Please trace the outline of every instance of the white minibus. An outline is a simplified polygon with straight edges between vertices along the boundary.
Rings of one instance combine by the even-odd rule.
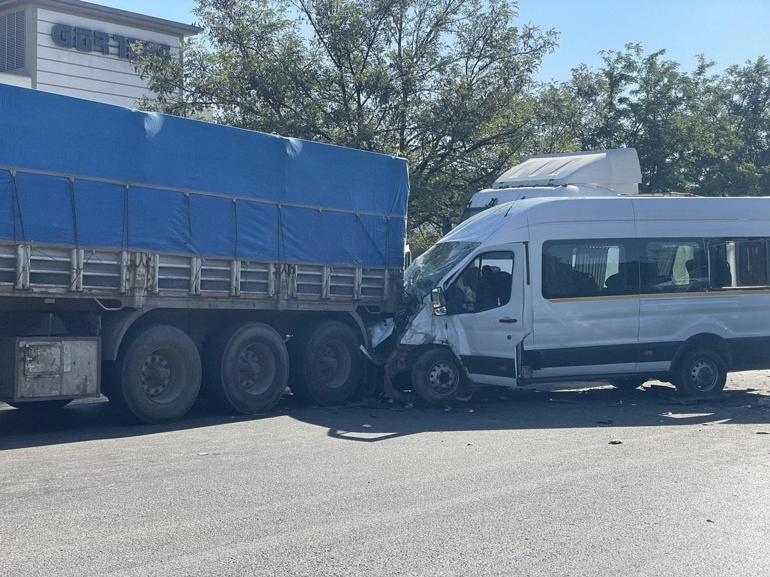
[[[524,387],[549,383],[609,382],[619,388],[636,388],[651,378],[672,382],[683,395],[716,395],[724,388],[727,372],[770,367],[770,198],[652,198],[630,197],[526,199],[496,206],[464,222],[411,264],[405,275],[406,290],[418,304],[400,335],[396,366],[410,371],[413,388],[426,402],[439,403],[463,395],[471,384]]]

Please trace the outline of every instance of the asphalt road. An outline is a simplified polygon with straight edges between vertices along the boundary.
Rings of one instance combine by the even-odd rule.
[[[249,419],[199,413],[171,427],[140,427],[123,424],[105,403],[80,403],[45,421],[0,406],[0,576],[161,576],[426,575],[585,576],[631,575],[767,576],[770,568],[770,373],[747,373],[731,379],[729,391],[718,401],[681,404],[660,390],[647,388],[631,395],[604,388],[580,392],[525,393],[501,400],[494,394],[448,411],[367,406],[320,408],[297,406],[288,398],[273,416]]]

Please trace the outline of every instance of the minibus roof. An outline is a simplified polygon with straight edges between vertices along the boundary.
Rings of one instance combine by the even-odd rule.
[[[530,199],[525,199],[502,206],[513,205],[508,217],[526,213],[530,225],[551,222],[578,222],[627,219],[642,221],[702,221],[751,220],[770,221],[770,197],[656,197],[630,196],[628,197],[577,197]]]
[[[529,226],[553,223],[597,222],[606,221],[739,221],[764,221],[770,223],[770,197],[646,197],[633,195],[624,197],[619,196],[597,197],[552,197],[523,199],[501,204],[472,217],[458,226],[441,240],[485,242],[505,225],[506,236],[512,231]]]
[[[484,189],[474,194],[468,204],[467,208],[475,208],[492,206],[523,198],[578,196],[617,196],[617,192],[611,189],[589,184],[571,185],[545,186],[528,186],[498,189]]]

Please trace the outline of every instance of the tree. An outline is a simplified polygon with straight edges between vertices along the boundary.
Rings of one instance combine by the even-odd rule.
[[[770,195],[770,64],[765,56],[761,56],[755,61],[749,61],[743,66],[733,66],[728,69],[715,90],[716,95],[714,107],[720,105],[724,117],[720,141],[725,143],[720,149],[730,168],[709,182],[711,189],[721,185],[729,194]]]
[[[640,44],[628,44],[624,51],[604,51],[602,66],[595,70],[583,65],[573,70],[570,80],[545,86],[539,91],[535,108],[535,135],[532,141],[538,151],[586,150],[626,146],[637,148],[642,166],[642,189],[649,192],[680,191],[712,196],[769,194],[770,189],[770,65],[766,58],[729,68],[723,74],[711,74],[714,64],[701,56],[694,71],[683,72],[678,63],[665,57],[665,50],[645,54]]]
[[[292,0],[288,3],[273,0],[198,0],[195,11],[205,34],[187,44],[183,63],[154,56],[142,57],[139,64],[158,100],[151,104],[167,112],[188,116],[210,111],[216,121],[247,128],[324,141],[402,156],[409,160],[411,175],[410,227],[416,241],[428,244],[435,236],[445,215],[454,215],[473,191],[489,183],[523,150],[530,137],[534,101],[531,96],[532,78],[544,55],[555,48],[556,32],[529,25],[516,26],[516,3],[507,0]]]
[[[541,119],[541,141],[553,132],[553,123],[561,122],[562,130],[557,143],[562,148],[597,149],[627,146],[636,148],[642,161],[643,177],[642,188],[647,191],[682,190],[690,188],[687,178],[687,156],[692,146],[691,127],[700,123],[698,92],[710,63],[703,61],[695,73],[687,74],[680,72],[678,63],[664,58],[665,50],[646,55],[639,44],[629,44],[624,51],[602,51],[604,65],[598,70],[593,70],[583,64],[574,70],[570,81],[549,87],[540,94],[539,101],[546,110],[555,110],[555,117]]]

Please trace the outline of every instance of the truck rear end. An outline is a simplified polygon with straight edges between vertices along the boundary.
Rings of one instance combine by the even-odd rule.
[[[392,313],[400,301],[408,185],[406,161],[388,156],[137,111],[0,85],[0,313],[3,317],[0,399],[24,408],[61,404],[72,399],[104,394],[142,422],[159,422],[183,416],[201,392],[226,410],[250,413],[269,410],[287,386],[291,372],[294,393],[319,403],[343,402],[358,392],[365,374],[366,323]],[[88,379],[82,390],[64,384]],[[47,367],[41,374],[36,359],[45,357]],[[58,390],[51,389],[51,378],[60,383]]]

